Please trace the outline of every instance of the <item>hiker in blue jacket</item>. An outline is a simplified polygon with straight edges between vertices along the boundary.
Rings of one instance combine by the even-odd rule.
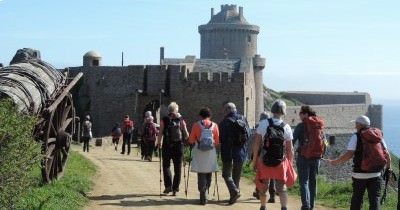
[[[220,135],[221,151],[221,155],[223,166],[223,170],[222,175],[228,188],[230,195],[229,204],[234,204],[240,196],[240,188],[239,186],[242,169],[243,164],[247,157],[246,144],[239,143],[238,134],[238,130],[235,126],[233,121],[238,119],[242,119],[246,124],[248,128],[248,124],[246,118],[242,115],[237,112],[235,104],[231,102],[224,104],[224,109],[225,115],[224,119],[219,123]]]

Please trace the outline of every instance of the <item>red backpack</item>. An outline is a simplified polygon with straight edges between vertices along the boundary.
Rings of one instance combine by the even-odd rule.
[[[154,130],[156,129],[154,123],[145,123],[144,129],[144,133],[143,136],[146,141],[155,141],[155,134]]]
[[[308,159],[313,158],[322,158],[324,154],[326,146],[325,143],[325,135],[323,129],[325,128],[323,120],[321,118],[314,116],[312,116],[307,118],[304,122],[305,131],[304,134],[304,143],[301,148],[301,155],[306,158]]]
[[[367,172],[378,172],[382,170],[386,164],[388,159],[387,154],[384,149],[382,142],[383,137],[382,132],[378,129],[374,128],[362,129],[358,136],[360,142],[362,140],[362,153],[361,170]]]

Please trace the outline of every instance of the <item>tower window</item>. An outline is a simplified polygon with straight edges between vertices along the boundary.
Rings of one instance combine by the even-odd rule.
[[[251,42],[251,37],[252,36],[248,35],[247,40],[249,42]]]
[[[99,66],[99,60],[93,60],[92,64],[94,65],[92,66]]]

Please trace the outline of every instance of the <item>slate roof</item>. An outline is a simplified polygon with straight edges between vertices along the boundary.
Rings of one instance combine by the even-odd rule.
[[[239,72],[240,70],[241,59],[196,59],[188,59],[167,58],[163,60],[163,64],[168,65],[179,65],[192,64],[193,66],[192,72],[228,72],[230,73],[235,72]]]

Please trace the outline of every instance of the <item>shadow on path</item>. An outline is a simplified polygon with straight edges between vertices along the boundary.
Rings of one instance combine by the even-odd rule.
[[[111,206],[134,207],[154,207],[168,205],[174,206],[179,205],[199,205],[199,199],[187,198],[178,198],[174,196],[164,195],[160,198],[158,194],[125,194],[123,195],[110,195],[92,196],[88,196],[89,200],[104,201],[104,203],[98,204],[104,206]],[[209,200],[207,205],[231,206],[228,204],[228,200],[221,200],[220,201],[214,200]],[[246,199],[242,200],[239,200],[238,203],[251,203],[258,202],[254,199]],[[130,200],[128,201],[123,199],[128,199],[131,198],[141,198],[141,200]],[[107,202],[113,200],[120,200],[120,203],[115,203]]]

